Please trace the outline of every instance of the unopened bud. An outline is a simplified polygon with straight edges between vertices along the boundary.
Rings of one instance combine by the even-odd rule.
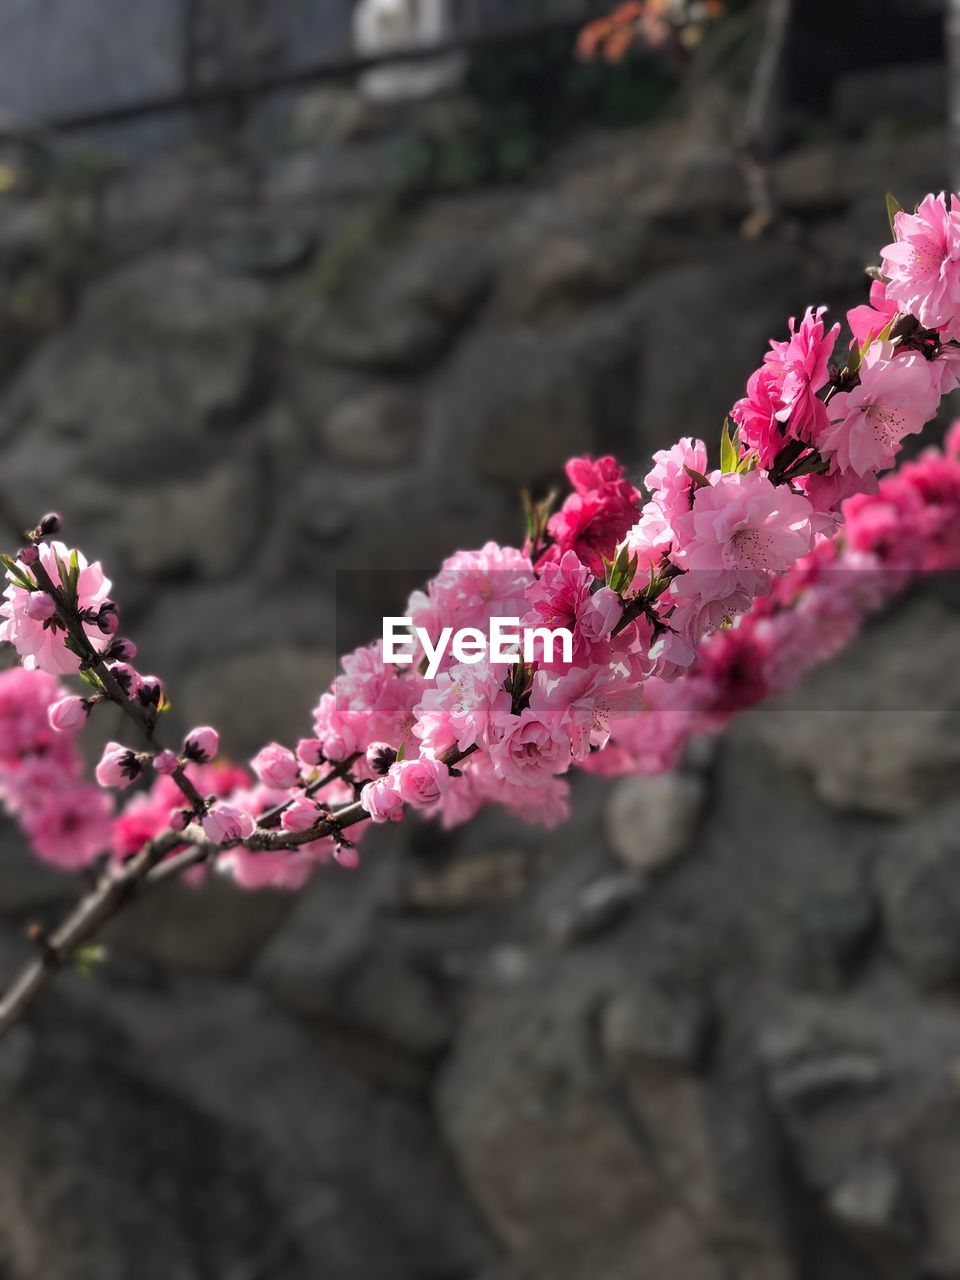
[[[52,512],[45,515],[39,523],[38,528],[39,535],[42,537],[48,537],[58,532],[61,527],[61,518],[59,513]]]
[[[381,742],[376,742],[369,745],[366,752],[366,760],[372,772],[377,776],[383,776],[387,774],[391,766],[397,760],[397,751],[388,744]]]

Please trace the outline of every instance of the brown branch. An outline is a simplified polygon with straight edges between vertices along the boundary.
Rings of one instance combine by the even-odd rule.
[[[19,1020],[56,973],[135,896],[164,883],[240,844],[253,852],[290,850],[315,840],[334,836],[369,817],[358,800],[328,813],[306,832],[267,831],[261,826],[251,838],[218,846],[206,839],[200,831],[177,832],[169,830],[156,837],[120,869],[110,869],[102,875],[96,887],[78,905],[53,934],[43,936],[42,954],[23,970],[0,1003],[0,1039]],[[464,751],[454,748],[438,757],[451,769],[477,749],[473,746]],[[341,777],[354,761],[344,762],[333,773]],[[312,786],[317,789],[333,778],[329,775]],[[189,846],[172,857],[168,856],[181,845]]]

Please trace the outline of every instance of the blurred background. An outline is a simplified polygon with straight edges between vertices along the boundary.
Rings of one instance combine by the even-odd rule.
[[[939,0],[669,0],[619,61],[575,57],[578,32],[612,6],[545,0],[0,0],[0,501],[14,522],[61,510],[68,539],[105,563],[145,664],[166,678],[178,727],[213,722],[233,757],[302,735],[339,652],[376,635],[391,593],[419,583],[454,549],[523,538],[519,489],[546,490],[572,453],[615,451],[640,478],[651,451],[686,433],[711,440],[769,340],[809,304],[855,305],[887,234],[885,192],[908,204],[951,183],[949,15]],[[815,711],[765,707],[664,779],[578,780],[571,822],[547,835],[492,813],[449,837],[423,824],[370,835],[359,871],[324,870],[300,896],[175,886],[124,913],[94,976],[66,975],[0,1049],[0,1278],[7,1280],[956,1280],[960,1275],[960,613],[955,583],[927,582],[805,688]],[[25,957],[24,924],[57,919],[83,886],[38,866],[6,826],[0,829],[0,980]],[[894,688],[913,711],[878,710],[876,693]]]

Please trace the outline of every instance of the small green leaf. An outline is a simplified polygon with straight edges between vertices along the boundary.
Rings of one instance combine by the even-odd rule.
[[[0,560],[9,578],[23,588],[31,591],[35,590],[37,585],[33,579],[20,568],[19,564],[7,555],[0,553]]]
[[[406,741],[402,741],[396,755],[396,763],[402,762],[405,758],[406,752]]]
[[[101,945],[91,944],[78,948],[73,954],[72,961],[75,969],[82,977],[89,977],[95,969],[104,963],[107,957],[106,948]]]
[[[710,481],[704,474],[685,464],[685,470],[690,477],[694,480],[699,487],[710,487]]]
[[[893,194],[889,192],[886,195],[886,209],[891,232],[895,237],[895,215],[900,212],[904,212],[904,208]]]
[[[731,434],[729,417],[724,420],[721,438],[720,452],[721,464],[721,473],[726,474],[737,471],[740,458],[737,444],[738,438],[738,430]]]

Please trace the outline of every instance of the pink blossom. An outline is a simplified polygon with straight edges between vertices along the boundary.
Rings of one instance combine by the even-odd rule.
[[[559,677],[542,670],[535,673],[529,708],[546,722],[551,722],[561,727],[568,738],[573,759],[580,761],[592,750],[604,747],[609,739],[612,722],[637,714],[642,704],[641,687],[632,681],[629,669],[621,662],[607,666],[573,670]]]
[[[485,661],[477,664],[459,664],[450,670],[439,674],[433,687],[425,690],[416,709],[416,720],[413,731],[423,751],[436,755],[454,745],[463,751],[474,745],[484,746],[488,744],[491,723],[496,716],[509,711],[511,699],[504,687],[504,668],[496,668]]]
[[[85,725],[90,711],[90,703],[81,697],[69,696],[60,699],[49,707],[49,721],[51,728],[60,733],[76,731]]]
[[[126,788],[141,774],[142,767],[136,753],[121,744],[109,742],[105,747],[100,761],[96,769],[96,779],[103,788]]]
[[[791,318],[789,340],[772,342],[763,364],[749,379],[746,397],[737,402],[731,411],[731,418],[739,425],[742,444],[757,451],[761,465],[770,469],[782,448],[793,439],[816,447],[828,421],[824,404],[816,395],[829,381],[829,364],[839,332],[839,323],[826,333],[823,318],[825,307],[815,311],[809,307],[798,328]]]
[[[184,755],[191,761],[197,763],[206,763],[215,758],[219,750],[219,733],[208,725],[193,729],[187,736],[184,743]]]
[[[292,751],[274,742],[264,747],[251,762],[254,772],[264,785],[281,790],[285,790],[296,786],[300,776],[299,765],[296,757]]]
[[[396,788],[394,776],[389,775],[375,780],[364,787],[360,795],[360,803],[374,823],[400,822],[403,811],[403,803]]]
[[[310,739],[304,738],[298,742],[296,754],[301,763],[310,770],[319,767],[325,760],[321,743],[319,739]]]
[[[678,443],[667,450],[661,450],[653,453],[654,466],[645,478],[645,484],[666,520],[670,520],[676,515],[691,508],[696,482],[690,474],[688,468],[700,474],[706,473],[708,466],[707,447],[703,441],[684,436]]]
[[[33,806],[23,812],[21,821],[38,859],[66,869],[78,869],[89,865],[108,849],[110,844],[112,804],[109,795],[85,783],[72,783],[65,785],[62,781],[59,785],[46,791]]]
[[[43,623],[52,617],[56,611],[56,604],[52,597],[41,591],[37,591],[28,596],[24,605],[24,615],[32,621]]]
[[[0,627],[0,640],[13,644],[25,666],[36,667],[55,675],[77,673],[81,660],[64,645],[65,634],[49,616],[43,621],[32,617],[29,610],[38,608],[35,593],[26,590],[14,581],[4,591],[0,614],[5,620]],[[55,586],[63,586],[57,561],[69,566],[72,554],[76,554],[79,568],[77,586],[79,607],[81,611],[91,610],[95,615],[108,596],[111,583],[105,578],[100,563],[89,564],[81,553],[73,553],[61,542],[41,543],[37,549],[39,561]],[[95,623],[84,623],[84,630],[94,649],[101,651],[105,639]],[[20,562],[21,569],[29,574],[29,567]]]
[[[833,457],[842,472],[854,471],[859,477],[891,466],[905,436],[919,431],[937,410],[938,394],[928,363],[923,356],[912,352],[898,353],[890,342],[874,342],[863,358],[859,385],[849,391],[837,393],[830,402],[829,413],[832,425],[821,441],[821,452],[827,457]]]
[[[163,750],[154,757],[153,764],[154,768],[157,773],[162,775],[171,776],[176,772],[179,767],[179,761],[175,753],[169,750]]]
[[[290,803],[281,816],[281,826],[284,830],[299,833],[308,830],[315,826],[321,815],[321,811],[316,802],[304,795],[300,795]]]
[[[236,806],[225,803],[219,803],[208,811],[201,820],[204,833],[211,842],[218,845],[251,837],[256,828],[255,819],[248,813]]]
[[[713,484],[697,489],[692,510],[676,518],[675,525],[679,545],[674,554],[674,562],[695,580],[696,593],[704,600],[725,597],[742,588],[754,596],[766,592],[769,574],[783,572],[813,545],[812,508],[808,500],[790,491],[786,486],[775,486],[761,470],[743,474],[737,473],[715,476]]]
[[[506,781],[525,786],[538,785],[545,776],[566,772],[571,762],[571,746],[569,737],[560,726],[558,716],[536,711],[529,707],[515,715],[506,715],[498,718],[499,738],[490,748],[490,759],[496,776]]]
[[[586,458],[573,459],[567,465],[567,474],[575,491],[548,523],[548,531],[557,545],[547,553],[546,560],[559,559],[566,551],[572,551],[597,576],[603,576],[603,558],[611,558],[629,530],[636,521],[642,499],[638,491],[624,476],[623,470],[613,457],[606,456],[596,461]]]
[[[886,296],[900,304],[900,309],[914,316],[926,328],[939,330],[946,340],[960,338],[960,202],[952,195],[948,206],[945,195],[927,195],[913,215],[901,210],[894,217],[895,242],[882,249],[882,271],[887,278]]]
[[[448,766],[430,755],[421,755],[418,759],[398,761],[391,767],[390,776],[400,800],[419,809],[430,809],[439,803],[451,780]]]
[[[863,304],[847,312],[847,321],[858,346],[863,347],[877,337],[898,314],[897,303],[887,296],[886,286],[882,281],[876,280],[871,283],[869,304]]]

